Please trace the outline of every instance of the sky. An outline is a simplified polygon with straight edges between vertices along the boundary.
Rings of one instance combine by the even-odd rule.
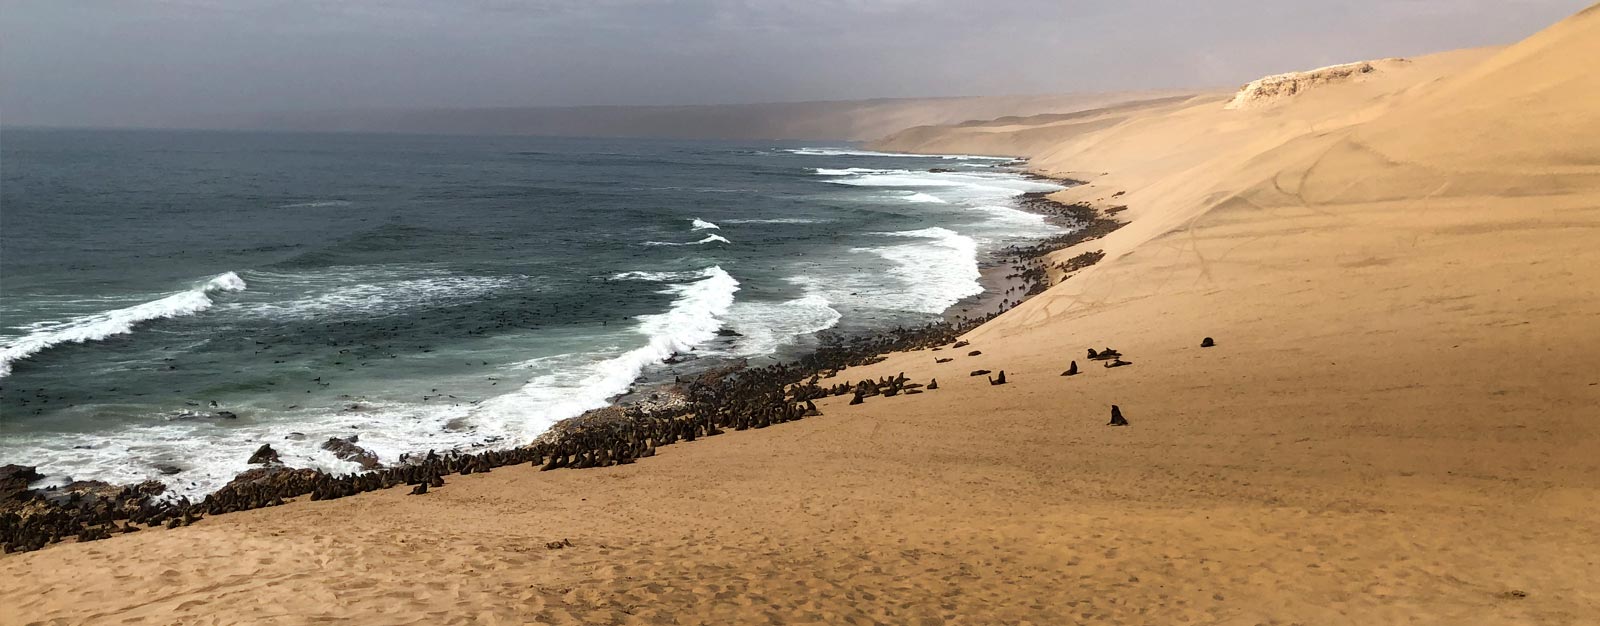
[[[0,0],[0,124],[74,126],[181,125],[185,117],[255,112],[532,106],[748,103],[898,97],[1028,94],[1235,85],[1267,74],[1372,58],[1514,42],[1588,5],[1583,0],[694,0]]]

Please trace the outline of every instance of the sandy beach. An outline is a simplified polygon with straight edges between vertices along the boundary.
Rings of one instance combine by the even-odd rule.
[[[446,479],[446,486],[416,497],[401,488],[209,517],[193,525],[0,556],[0,623],[27,624],[1590,624],[1600,615],[1600,291],[1600,7],[1593,7],[1519,43],[1303,73],[1234,90],[1067,113],[907,129],[871,145],[875,150],[1026,157],[1040,174],[1086,181],[1052,198],[1092,206],[1128,224],[1106,236],[1052,253],[1051,265],[1097,249],[1105,258],[965,336],[970,348],[912,351],[838,373],[840,382],[904,375],[938,390],[849,404],[848,395],[816,401],[823,416],[669,446],[628,466],[542,472],[527,464]],[[1085,351],[1114,346],[1131,365],[1107,369]],[[992,386],[977,370],[1005,371],[1008,384]],[[1106,426],[1116,404],[1130,425]]]

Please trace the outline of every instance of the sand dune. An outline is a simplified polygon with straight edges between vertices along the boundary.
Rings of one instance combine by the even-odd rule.
[[[526,466],[459,478],[425,497],[396,490],[227,515],[174,531],[155,531],[0,558],[0,623],[754,624],[1592,624],[1600,618],[1600,376],[1600,79],[1591,66],[1600,40],[1600,10],[1591,9],[1514,46],[1420,57],[1354,81],[1328,82],[1264,108],[1226,109],[1231,92],[1074,113],[905,130],[879,144],[884,149],[1031,156],[1039,169],[1091,182],[1060,193],[1062,200],[1126,206],[1127,227],[1056,256],[1104,248],[1106,259],[968,335],[983,354],[940,365],[924,350],[840,374],[847,380],[903,372],[920,382],[937,376],[941,390],[845,407],[843,397],[820,403],[824,417],[664,448],[657,457],[617,468],[540,473]],[[1083,359],[1085,347],[1116,346],[1134,365],[1108,370]],[[1005,369],[1012,383],[999,387],[965,374],[974,368]],[[1105,427],[1109,404],[1121,405],[1132,426]],[[1079,377],[1058,376],[1072,358],[1087,368]]]

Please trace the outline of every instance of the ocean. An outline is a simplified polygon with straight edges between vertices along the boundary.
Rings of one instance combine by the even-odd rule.
[[[1000,249],[1060,233],[1038,215],[1017,210],[1019,195],[1060,186],[1022,176],[1001,158],[871,153],[851,147],[791,143],[331,134],[6,129],[0,132],[0,462],[35,466],[51,480],[164,481],[174,493],[199,496],[228,482],[261,443],[270,443],[290,466],[356,471],[318,445],[329,438],[352,436],[387,463],[408,452],[514,445],[633,389],[742,359],[754,365],[793,357],[817,345],[819,332],[858,334],[938,319],[983,293],[980,270]]]

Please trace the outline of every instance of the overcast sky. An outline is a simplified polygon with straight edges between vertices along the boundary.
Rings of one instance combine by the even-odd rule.
[[[1515,41],[1589,4],[1586,0],[803,0],[0,0],[0,123],[15,125],[163,125],[189,116],[232,112],[541,105],[730,103],[924,96],[1044,93],[1237,84],[1264,74],[1349,61]]]

